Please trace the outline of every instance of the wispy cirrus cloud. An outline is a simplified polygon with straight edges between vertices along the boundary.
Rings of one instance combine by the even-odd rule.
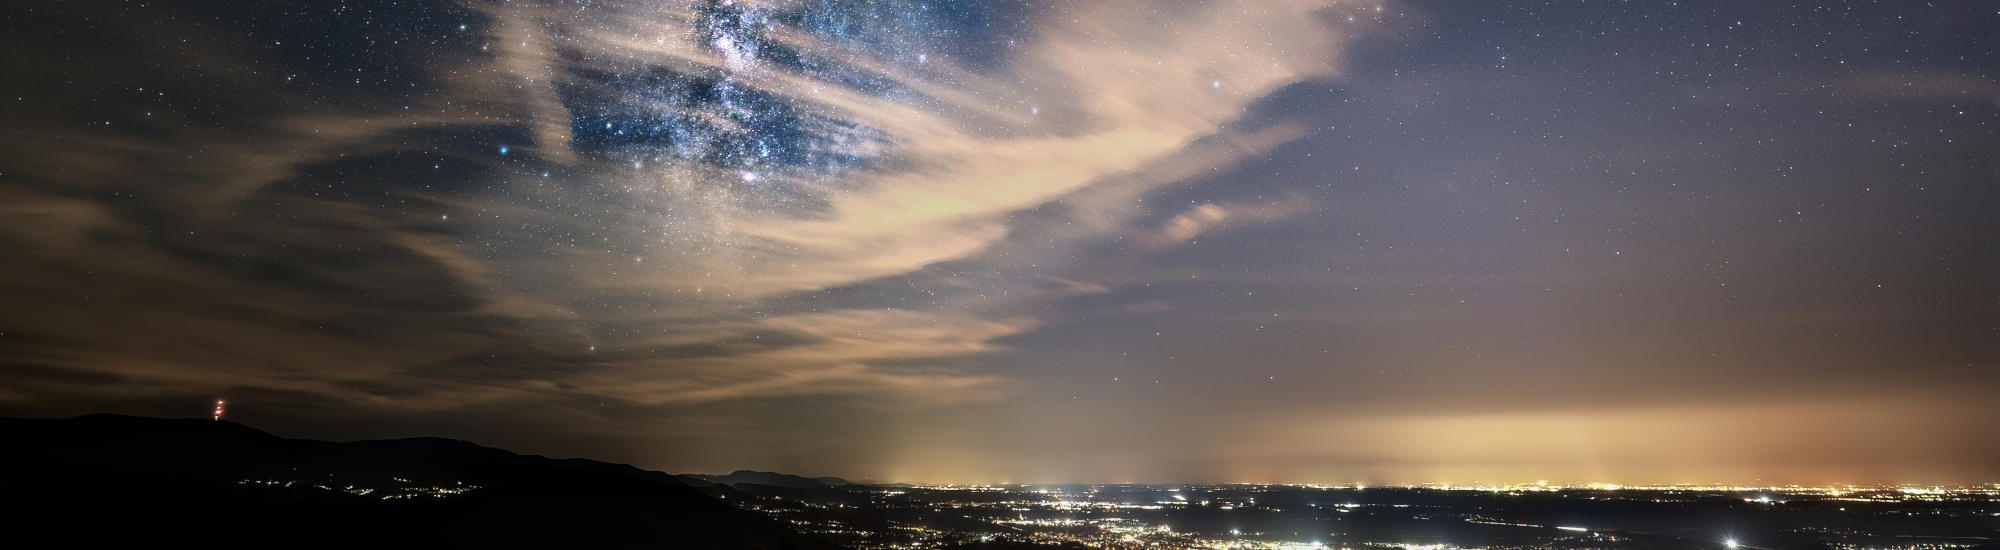
[[[9,129],[10,150],[39,157],[0,181],[17,214],[5,220],[10,295],[31,296],[9,314],[8,363],[110,375],[102,391],[151,394],[251,387],[320,394],[331,401],[421,410],[576,394],[647,407],[814,395],[849,397],[883,406],[961,403],[1005,397],[1019,382],[962,367],[962,361],[1006,350],[996,342],[1045,323],[965,292],[919,304],[902,295],[823,308],[817,296],[950,262],[1009,262],[1010,236],[1036,232],[1052,243],[1128,232],[1138,213],[1122,206],[1148,191],[1260,152],[1303,134],[1297,127],[1232,128],[1250,103],[1290,83],[1337,74],[1344,45],[1365,27],[1345,16],[1379,8],[1369,0],[1291,0],[1258,3],[1180,2],[1137,11],[1116,3],[1026,5],[1008,13],[1021,28],[968,53],[948,20],[884,19],[797,2],[663,2],[579,10],[532,3],[475,2],[427,16],[383,56],[409,56],[408,93],[378,94],[337,107],[265,70],[224,71],[255,118],[217,120],[212,126],[158,125],[135,132],[76,131],[57,121]],[[1102,283],[1039,275],[1004,285],[1049,299],[1106,292]],[[1295,206],[1210,205],[1239,221],[1276,218]],[[1018,214],[1056,202],[1075,214],[1060,231]],[[1221,220],[1186,218],[1154,238],[1189,238]],[[298,59],[223,57],[184,65],[282,65]],[[116,319],[77,305],[116,299]],[[27,394],[55,395],[66,382],[52,379]],[[165,202],[117,200],[126,195],[171,198]]]
[[[1186,242],[1206,232],[1238,224],[1252,224],[1277,220],[1311,210],[1311,203],[1301,197],[1294,196],[1283,200],[1266,203],[1205,203],[1197,205],[1169,219],[1154,231],[1143,236],[1141,240],[1150,248],[1165,248]]]

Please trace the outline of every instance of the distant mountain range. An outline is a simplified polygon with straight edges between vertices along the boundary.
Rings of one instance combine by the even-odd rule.
[[[619,464],[521,455],[457,440],[422,438],[343,443],[282,438],[232,422],[200,419],[175,420],[99,414],[60,420],[0,419],[0,504],[10,540],[61,541],[62,548],[182,542],[224,547],[409,547],[541,546],[559,548],[819,549],[835,547],[726,500],[754,498],[731,485],[816,483],[819,488],[847,484],[843,480],[742,471],[723,476],[680,477]]]
[[[711,484],[732,486],[742,484],[749,484],[791,488],[811,488],[840,487],[854,484],[838,477],[827,477],[809,478],[787,474],[747,470],[737,470],[728,474],[720,475],[694,474],[684,474],[679,477],[693,485]]]

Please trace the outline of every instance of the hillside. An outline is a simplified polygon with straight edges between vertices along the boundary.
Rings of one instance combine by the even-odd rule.
[[[282,438],[231,422],[92,415],[62,420],[0,419],[0,439],[8,450],[0,454],[0,502],[5,502],[16,537],[66,541],[66,546],[103,547],[114,544],[183,541],[237,546],[263,544],[303,547],[374,545],[522,546],[771,549],[815,549],[832,547],[724,500],[747,496],[722,487],[696,488],[666,474],[597,461],[526,456],[456,440],[424,438],[342,443]]]

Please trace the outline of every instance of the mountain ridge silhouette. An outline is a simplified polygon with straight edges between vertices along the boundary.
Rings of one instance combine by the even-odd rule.
[[[722,548],[806,550],[835,547],[726,501],[756,498],[725,486],[697,487],[674,475],[606,462],[525,455],[457,440],[431,437],[343,442],[283,438],[238,423],[203,419],[166,419],[94,413],[67,419],[0,419],[0,490],[17,534],[54,536],[72,546],[205,541],[223,545],[276,544],[292,547],[383,545],[517,546]]]

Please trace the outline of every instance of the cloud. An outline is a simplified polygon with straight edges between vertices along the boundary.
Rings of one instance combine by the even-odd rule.
[[[900,27],[861,15],[837,32],[800,23],[807,4],[667,2],[570,10],[534,3],[471,2],[460,12],[391,30],[358,27],[329,33],[410,33],[373,38],[386,62],[350,68],[375,80],[291,82],[325,75],[258,69],[312,64],[276,49],[242,49],[228,31],[196,41],[214,46],[132,71],[160,79],[184,70],[234,91],[171,90],[218,103],[204,111],[131,101],[112,110],[154,117],[90,127],[51,113],[0,133],[9,151],[0,246],[10,266],[0,284],[16,301],[1,318],[0,359],[24,377],[8,400],[79,394],[149,396],[251,389],[319,396],[329,403],[423,412],[577,396],[653,408],[819,395],[884,406],[927,406],[995,400],[1019,389],[1019,381],[974,369],[977,358],[1007,350],[994,342],[1048,325],[1005,299],[1050,301],[1111,291],[1105,284],[1035,272],[991,286],[970,282],[923,302],[890,295],[832,307],[819,298],[951,263],[983,264],[994,274],[1028,254],[1020,237],[1034,234],[1047,251],[1091,237],[1129,233],[1135,198],[1305,135],[1299,124],[1237,127],[1251,103],[1291,83],[1338,74],[1343,47],[1364,29],[1343,16],[1377,8],[1368,0],[1281,0],[1268,2],[1062,3],[1018,11],[1022,31],[990,41],[990,52],[965,53],[945,20]],[[1162,244],[1230,224],[1278,218],[1301,205],[1212,204],[1159,229]],[[1025,213],[1053,205],[1068,212],[1059,228]],[[174,44],[170,36],[142,28],[134,40]],[[114,60],[124,53],[106,51],[53,52]]]
[[[1238,203],[1203,203],[1171,218],[1151,233],[1141,236],[1140,241],[1147,247],[1156,249],[1169,247],[1186,242],[1206,232],[1239,224],[1251,224],[1278,220],[1311,210],[1311,202],[1301,197],[1294,196],[1283,200],[1266,204]]]
[[[936,403],[988,400],[1005,396],[1012,383],[997,377],[923,368],[898,368],[885,363],[955,357],[1001,351],[989,341],[1030,329],[1035,323],[1024,319],[993,321],[962,315],[934,315],[902,310],[845,310],[769,317],[730,327],[706,327],[706,335],[697,338],[671,337],[665,343],[676,345],[725,345],[731,341],[766,338],[790,340],[792,344],[749,347],[737,352],[692,358],[636,359],[621,368],[584,376],[572,382],[602,394],[641,404],[682,404],[806,394],[862,394],[901,402]]]
[[[1370,9],[1374,2],[1262,2],[1252,8],[1232,3],[1196,2],[1160,12],[1123,9],[1107,4],[1068,5],[1037,20],[1046,26],[1008,62],[1004,75],[981,74],[936,61],[919,69],[903,68],[850,52],[824,52],[838,47],[796,33],[784,35],[794,45],[868,70],[935,103],[927,106],[896,96],[864,93],[815,73],[769,63],[730,62],[728,51],[713,51],[685,41],[629,39],[672,32],[643,22],[613,23],[634,33],[604,33],[607,43],[587,46],[690,63],[735,85],[765,92],[828,118],[859,124],[885,136],[895,168],[846,173],[841,191],[817,194],[810,213],[706,195],[708,188],[670,192],[662,200],[698,200],[716,209],[704,215],[730,222],[697,226],[731,249],[719,266],[745,275],[698,282],[708,291],[744,298],[813,291],[911,272],[924,266],[978,254],[1010,233],[1005,216],[1064,197],[1100,183],[1179,161],[1173,156],[1222,131],[1250,102],[1284,85],[1333,72],[1345,30],[1328,11]],[[683,271],[650,278],[622,277],[602,284],[676,288],[695,285]],[[638,185],[681,189],[680,181],[660,186],[641,170]],[[713,170],[703,178],[737,179],[734,170]],[[1160,33],[1161,28],[1200,28],[1192,33]],[[669,165],[663,169],[683,173],[688,168]]]
[[[542,7],[530,3],[504,3],[479,6],[495,23],[491,31],[492,45],[499,50],[497,57],[498,73],[507,76],[503,79],[489,80],[485,87],[502,97],[514,97],[524,107],[535,138],[534,152],[558,162],[572,162],[576,157],[571,148],[571,114],[558,95],[555,82],[560,73],[559,54],[546,29],[537,23],[547,14]]]

